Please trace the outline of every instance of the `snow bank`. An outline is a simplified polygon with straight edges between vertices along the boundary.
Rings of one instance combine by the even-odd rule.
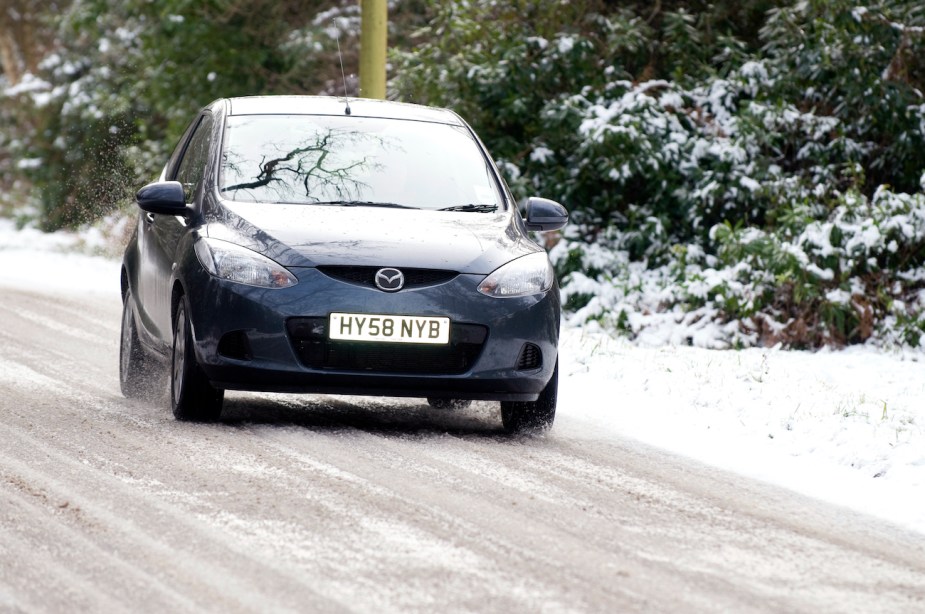
[[[0,218],[0,288],[11,287],[56,294],[61,293],[105,295],[119,296],[120,263],[112,258],[87,255],[81,251],[105,251],[103,240],[98,231],[91,229],[79,234],[62,232],[49,234],[28,228],[17,232],[12,221]]]
[[[641,347],[603,333],[572,327],[565,329],[561,351],[562,383],[557,427],[574,437],[623,435],[745,475],[772,482],[813,497],[849,507],[925,532],[925,435],[925,381],[922,363],[868,348],[813,353],[772,349],[718,351],[686,346]]]

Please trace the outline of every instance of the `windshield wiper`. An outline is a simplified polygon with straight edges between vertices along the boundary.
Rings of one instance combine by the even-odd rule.
[[[354,206],[377,207],[411,209],[418,209],[418,207],[403,205],[395,203],[368,201],[350,200],[336,200],[332,201],[316,201],[309,204],[324,205]]]
[[[488,213],[496,211],[498,209],[497,205],[481,204],[467,204],[465,205],[458,205],[439,209],[439,211],[452,211],[473,212]]]

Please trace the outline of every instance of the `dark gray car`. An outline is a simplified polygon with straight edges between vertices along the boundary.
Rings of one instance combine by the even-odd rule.
[[[121,284],[124,303],[120,368],[121,391],[128,397],[143,395],[158,364],[169,364],[171,409],[179,420],[219,419],[225,389],[426,397],[433,406],[447,406],[471,399],[500,400],[503,424],[509,431],[548,427],[554,419],[558,376],[559,292],[548,258],[527,232],[560,229],[568,219],[563,206],[537,197],[527,201],[523,220],[487,151],[461,117],[447,110],[381,101],[309,97],[251,97],[215,101],[194,118],[157,181],[141,189],[136,197],[141,213],[124,256]]]

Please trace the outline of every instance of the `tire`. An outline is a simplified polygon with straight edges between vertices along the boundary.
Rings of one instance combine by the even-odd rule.
[[[536,401],[530,402],[501,402],[501,411],[502,423],[505,430],[511,433],[548,430],[554,422],[557,400],[558,378],[558,359],[552,377],[542,391]]]
[[[428,404],[433,408],[443,410],[461,410],[467,408],[471,405],[471,400],[457,399],[436,398],[428,397],[427,400]]]
[[[174,334],[170,374],[170,386],[171,406],[175,419],[184,421],[209,422],[219,420],[225,391],[214,388],[209,382],[202,371],[196,359],[188,310],[185,297],[181,297],[174,321]]]
[[[158,388],[158,383],[162,382],[160,365],[154,364],[146,354],[140,343],[134,319],[132,306],[133,298],[131,290],[127,290],[124,297],[120,340],[120,366],[119,371],[121,392],[126,398],[139,399],[148,399],[154,396]]]

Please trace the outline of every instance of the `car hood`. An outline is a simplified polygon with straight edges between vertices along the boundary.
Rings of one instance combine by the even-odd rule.
[[[513,217],[505,213],[443,212],[385,208],[243,203],[223,201],[221,219],[207,226],[206,234],[239,243],[264,254],[287,267],[335,265],[370,266],[386,266],[453,270],[462,273],[487,274],[514,258],[542,250],[527,238]]]

